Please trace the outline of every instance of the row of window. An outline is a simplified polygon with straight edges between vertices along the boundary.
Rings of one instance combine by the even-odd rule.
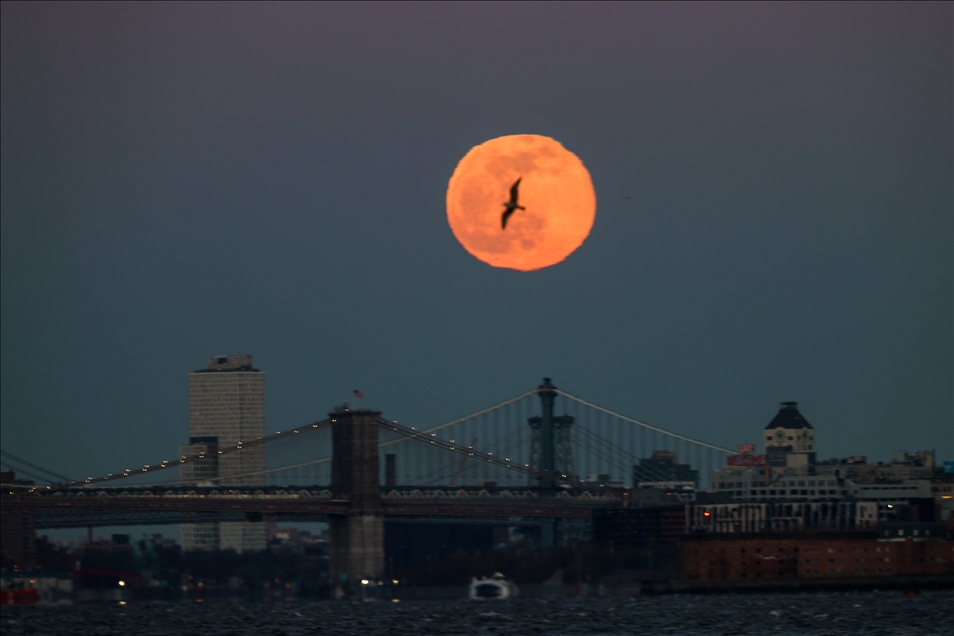
[[[783,489],[763,489],[759,490],[751,490],[749,496],[817,496],[835,496],[847,494],[845,490],[827,489],[821,489],[817,490],[814,489]],[[733,493],[737,496],[745,496],[745,490],[738,490]]]
[[[858,491],[869,490],[916,490],[918,487],[915,485],[910,485],[906,486],[864,486],[857,488]]]
[[[867,553],[867,547],[855,547],[850,550],[855,553]],[[841,548],[827,548],[827,553],[843,553],[845,549]],[[891,552],[891,548],[886,546],[884,547],[879,546],[875,548],[875,552]],[[818,553],[820,550],[816,548],[808,548],[803,550],[803,553]],[[934,548],[928,548],[932,550]]]
[[[826,486],[830,487],[838,485],[834,479],[825,480],[821,479],[812,479],[810,480],[794,480],[782,481],[778,483],[778,488],[803,487],[822,487]],[[737,481],[735,482],[719,482],[719,489],[746,488],[745,481]],[[758,487],[763,485],[763,481],[750,481],[749,487]]]
[[[868,575],[868,569],[864,568],[854,568],[851,573],[862,575]],[[828,568],[828,574],[840,574],[845,571],[841,568]],[[876,573],[881,574],[891,573],[894,571],[889,569],[878,568]],[[821,574],[822,572],[817,569],[804,570],[808,574]]]
[[[818,563],[820,559],[814,558],[807,558],[802,561],[807,564],[810,563]],[[845,561],[840,558],[829,558],[828,561],[830,563],[841,563]],[[867,563],[867,559],[861,558],[856,558],[851,561],[857,563]],[[876,561],[886,563],[890,562],[890,557],[882,558],[877,558]]]

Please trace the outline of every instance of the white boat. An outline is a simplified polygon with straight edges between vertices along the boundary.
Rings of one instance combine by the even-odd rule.
[[[480,579],[472,578],[470,583],[469,594],[470,598],[476,600],[503,599],[510,598],[518,596],[519,592],[518,587],[514,584],[506,579],[501,573],[497,572],[490,577],[485,577]]]

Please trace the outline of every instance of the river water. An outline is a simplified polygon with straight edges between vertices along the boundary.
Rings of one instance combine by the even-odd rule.
[[[295,636],[317,634],[674,634],[686,635],[739,634],[899,635],[954,634],[954,590],[936,590],[909,597],[898,591],[885,592],[709,595],[675,595],[629,598],[541,599],[512,599],[499,601],[440,600],[422,601],[249,603],[224,600],[200,603],[95,604],[46,607],[3,607],[0,611],[0,631],[4,636],[25,635],[203,635]]]

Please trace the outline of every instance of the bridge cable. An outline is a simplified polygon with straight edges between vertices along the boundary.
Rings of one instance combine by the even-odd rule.
[[[49,479],[32,473],[17,466],[15,466],[6,462],[0,462],[2,465],[7,467],[20,474],[43,481],[49,481]],[[34,488],[36,485],[21,484],[9,482],[3,482],[3,488],[11,487],[12,488]]]
[[[603,445],[603,449],[591,446],[579,435],[574,436],[575,442],[603,460],[609,465],[622,470],[624,479],[633,476],[630,472],[634,466],[639,466],[642,471],[656,477],[656,481],[671,481],[664,472],[651,465],[644,465],[638,456],[622,448],[618,448],[608,441],[584,427],[578,427],[575,432],[586,436],[587,440],[592,440],[592,443]],[[621,454],[633,464],[629,466],[618,464],[614,454]]]
[[[681,439],[714,450],[727,453],[734,453],[732,450],[697,440],[678,434],[670,432],[624,415],[606,408],[587,401],[559,389],[553,388],[555,392],[589,407],[623,420],[663,434],[675,438]]]
[[[579,436],[575,436],[574,440],[583,450],[587,451],[597,458],[601,460],[609,467],[623,471],[623,480],[627,475],[627,468],[625,464],[618,463],[618,460],[611,455],[606,453],[601,449],[590,444],[588,440],[584,439]]]
[[[548,473],[513,462],[505,458],[493,457],[490,453],[486,453],[430,435],[425,435],[426,431],[418,431],[390,421],[380,417],[379,425],[383,428],[392,430],[422,443],[439,446],[445,450],[467,455],[489,463],[495,463],[503,467],[540,479],[545,479],[577,488],[602,492],[608,492],[613,490],[602,486],[580,481],[554,473]]]
[[[520,395],[492,406],[465,416],[431,428],[420,431],[421,435],[425,433],[429,434],[474,418],[480,416],[538,393],[538,389],[533,389]],[[406,437],[400,438],[379,444],[379,448],[405,442],[412,438]],[[386,423],[390,420],[384,420]]]
[[[64,481],[71,481],[69,478],[44,468],[22,459],[13,454],[6,451],[0,450],[0,454],[9,459],[20,463],[29,467],[57,478]],[[6,464],[10,467],[15,469],[17,467]],[[42,479],[46,479],[48,478],[43,478],[32,475],[33,476]]]
[[[533,389],[515,397],[474,413],[420,432],[431,433],[460,423],[523,399],[537,393],[537,389]],[[201,480],[214,482],[224,479],[238,479],[325,463],[332,461],[331,456],[296,464],[236,475],[213,477]],[[306,429],[311,430],[317,425],[329,425],[331,420],[327,419],[322,421],[249,442],[245,442],[241,448],[236,447],[219,451],[219,455],[245,448],[269,443],[279,439],[288,437],[298,431]],[[111,481],[147,471],[141,469],[126,475],[115,475],[105,478],[84,481],[83,483],[95,483],[107,480]],[[378,449],[407,441],[409,437],[403,436],[380,444]],[[174,464],[168,466],[179,465],[206,458],[198,456],[194,456],[187,458],[182,458]],[[163,485],[186,484],[191,483],[196,480],[182,480],[169,482],[156,482]],[[157,464],[153,469],[159,469]]]
[[[104,477],[87,479],[79,482],[72,481],[68,484],[57,485],[57,489],[88,485],[109,481],[114,481],[136,475],[179,466],[190,463],[211,458],[203,454],[190,456],[182,456],[175,462],[166,461],[155,465],[147,465],[140,469],[124,471],[120,474],[110,474]],[[234,446],[216,450],[216,456],[234,453],[250,448],[267,444],[277,440],[287,438],[305,432],[322,429],[331,423],[331,419],[327,419],[277,433],[273,435],[242,442]],[[161,485],[181,483],[192,483],[194,479],[187,482],[157,482],[156,485]],[[227,479],[236,479],[240,476],[228,476]]]

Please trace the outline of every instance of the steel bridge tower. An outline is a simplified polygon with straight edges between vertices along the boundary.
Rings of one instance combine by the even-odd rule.
[[[550,378],[545,377],[542,384],[537,388],[541,403],[541,416],[529,418],[528,422],[531,428],[531,465],[539,471],[550,474],[571,476],[575,475],[571,438],[571,428],[575,419],[569,415],[554,416],[554,407],[556,392]],[[541,547],[553,547],[556,541],[556,519],[550,519],[541,523],[541,532],[540,543]],[[554,490],[557,486],[555,480],[541,478],[532,480],[532,484],[543,490]]]
[[[569,415],[558,416],[554,415],[555,389],[549,378],[544,378],[544,382],[537,389],[541,402],[541,416],[529,417],[528,422],[531,428],[531,453],[530,462],[533,467],[541,471],[575,478],[576,474],[571,437],[575,419]],[[533,479],[531,484],[544,489],[556,488],[555,482],[547,479]]]

